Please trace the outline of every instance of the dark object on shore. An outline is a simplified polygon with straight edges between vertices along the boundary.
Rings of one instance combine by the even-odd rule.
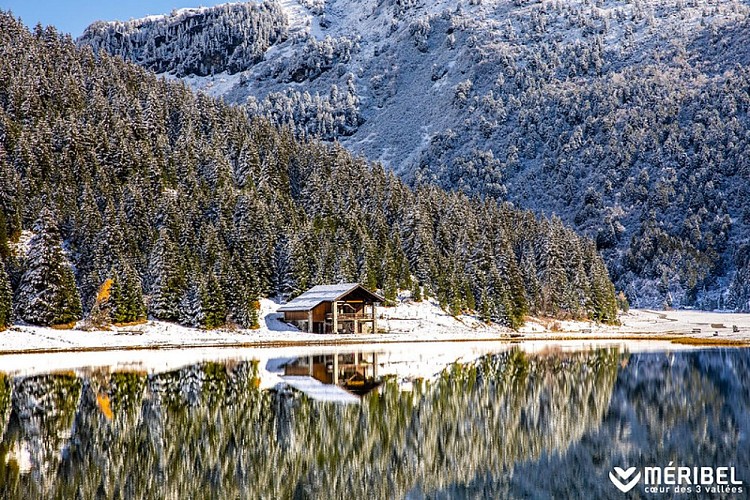
[[[732,327],[732,331],[735,333],[738,333],[739,331],[739,329],[737,325],[733,325]]]
[[[717,330],[716,332],[715,330],[714,335],[716,337],[719,335]]]

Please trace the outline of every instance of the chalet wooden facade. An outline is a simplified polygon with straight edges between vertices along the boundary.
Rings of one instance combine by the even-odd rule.
[[[355,283],[334,285],[322,285],[316,286],[305,292],[293,300],[278,309],[284,314],[284,320],[302,330],[312,333],[362,333],[377,332],[377,306],[384,301],[383,297],[369,291],[360,285]]]

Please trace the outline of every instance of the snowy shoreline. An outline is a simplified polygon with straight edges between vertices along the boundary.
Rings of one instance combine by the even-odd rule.
[[[740,314],[694,311],[665,311],[633,310],[620,316],[621,326],[610,326],[587,322],[531,318],[518,332],[495,324],[486,325],[472,316],[452,317],[431,301],[416,303],[402,302],[397,307],[381,308],[382,319],[378,322],[390,333],[349,335],[325,335],[302,332],[280,320],[276,311],[278,304],[264,299],[261,305],[261,327],[257,330],[201,330],[168,323],[151,321],[142,325],[114,328],[110,331],[59,330],[18,324],[0,334],[0,354],[164,349],[229,348],[380,345],[385,344],[483,342],[517,343],[521,342],[602,341],[646,341],[679,342],[683,339],[705,346],[715,342],[731,345],[750,345],[750,314]]]

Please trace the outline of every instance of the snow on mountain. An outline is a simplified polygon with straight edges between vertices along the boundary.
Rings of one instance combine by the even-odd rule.
[[[245,6],[238,17],[222,7],[203,21],[224,27],[196,44],[190,34],[196,22],[180,29],[188,15],[174,13],[159,21],[93,24],[78,42],[122,55],[162,73],[183,77],[188,85],[295,128],[298,132],[341,142],[349,149],[390,166],[415,184],[427,182],[501,200],[548,215],[555,214],[596,240],[618,287],[640,306],[750,307],[750,289],[743,283],[750,270],[750,210],[743,201],[750,193],[747,159],[750,97],[750,5],[747,0],[572,0],[568,1],[472,0],[467,2],[408,0],[271,0]],[[249,56],[208,64],[206,44],[234,48],[234,32],[248,29],[256,43]],[[146,58],[131,51],[132,39],[154,48]],[[180,47],[173,54],[161,47]],[[184,64],[197,59],[204,65]]]

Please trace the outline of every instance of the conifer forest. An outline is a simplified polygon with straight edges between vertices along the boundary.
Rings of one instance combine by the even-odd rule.
[[[452,314],[475,310],[481,318],[516,328],[529,313],[612,322],[616,314],[615,290],[594,242],[573,232],[557,218],[540,217],[489,198],[446,191],[434,185],[409,187],[392,172],[347,152],[340,145],[298,136],[291,127],[280,127],[241,108],[165,80],[124,60],[77,45],[51,27],[29,30],[9,14],[0,15],[0,209],[0,319],[7,324],[13,318],[37,325],[66,325],[83,318],[124,323],[150,318],[206,328],[230,324],[251,328],[257,326],[259,297],[293,297],[315,284],[357,281],[394,301],[398,289],[411,289],[434,296]]]

